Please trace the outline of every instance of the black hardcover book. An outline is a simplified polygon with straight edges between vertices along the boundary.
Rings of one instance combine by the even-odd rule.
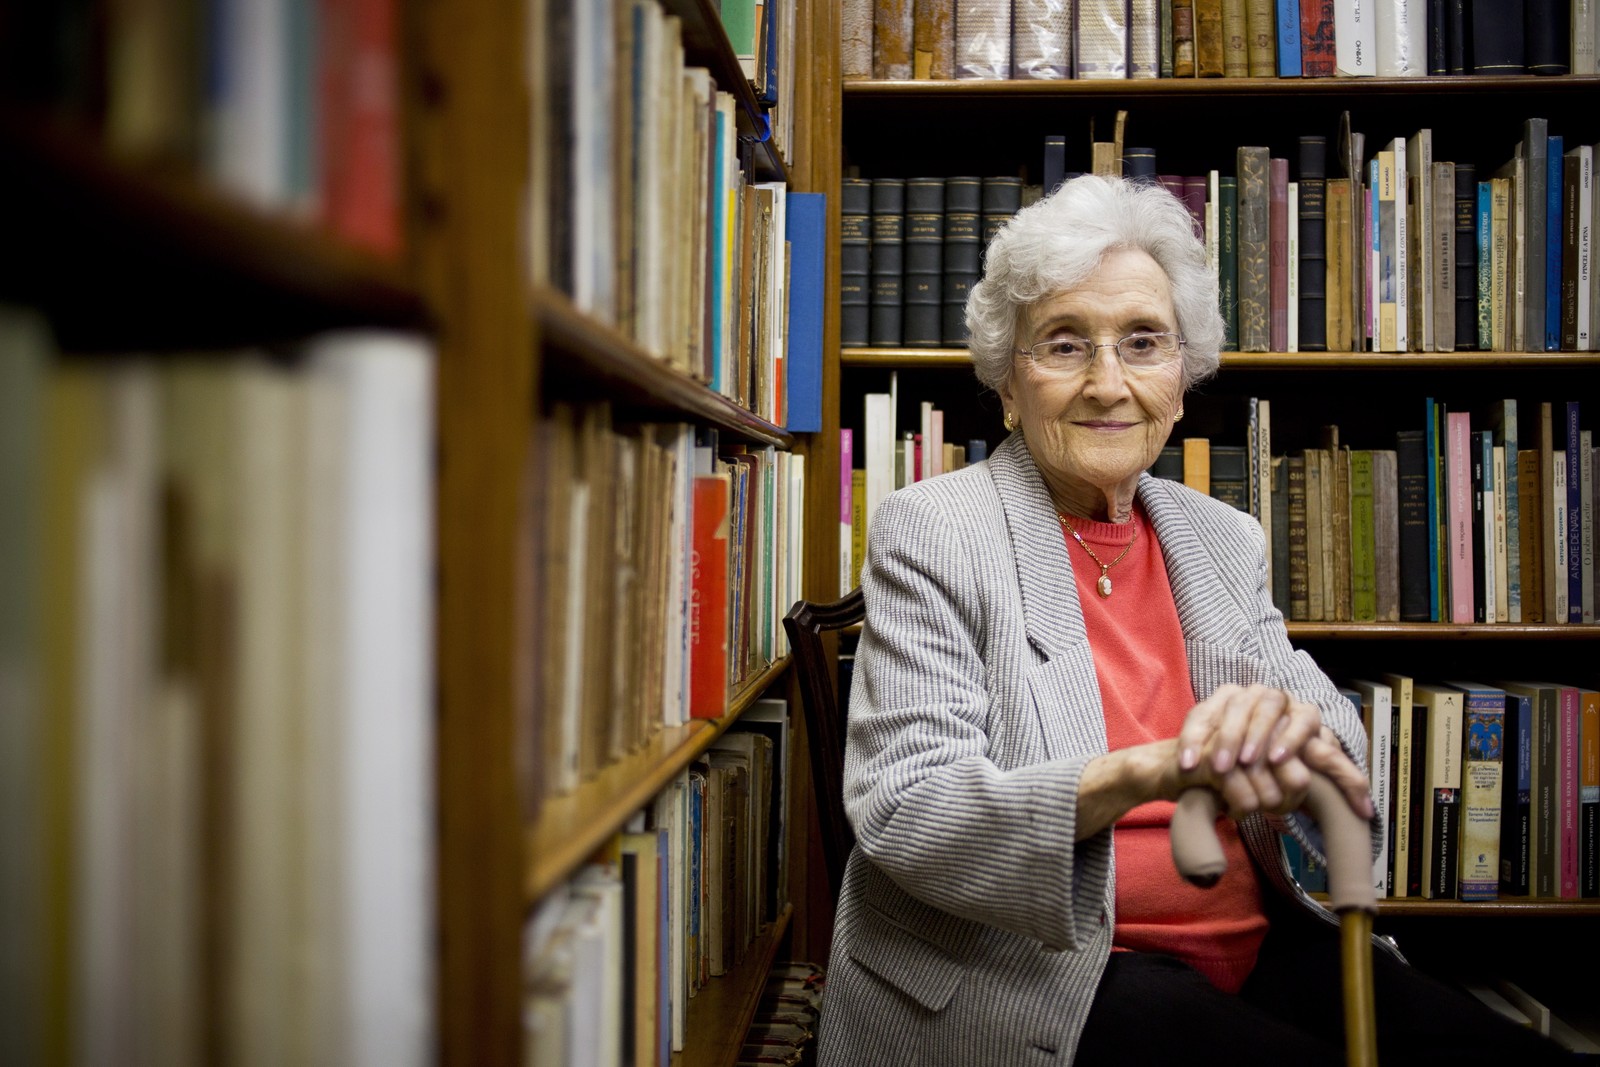
[[[1426,43],[1427,73],[1431,76],[1445,75],[1450,73],[1448,65],[1448,26],[1447,9],[1449,0],[1427,0],[1427,36]]]
[[[1424,807],[1430,800],[1426,786],[1426,762],[1428,727],[1428,718],[1426,705],[1413,704],[1413,730],[1411,764],[1410,817],[1408,831],[1409,852],[1406,876],[1407,882],[1407,896],[1422,897]]]
[[[1470,163],[1457,163],[1455,169],[1455,254],[1456,350],[1477,349],[1477,266],[1478,256],[1476,226],[1477,199],[1478,193],[1475,166]]]
[[[1210,449],[1210,496],[1242,511],[1248,511],[1248,462],[1245,448],[1241,446],[1213,444]]]
[[[1400,617],[1402,621],[1430,621],[1430,590],[1428,578],[1428,535],[1427,454],[1423,430],[1403,430],[1396,433],[1399,536]]]
[[[1042,175],[1043,179],[1042,188],[1043,194],[1047,196],[1055,191],[1065,178],[1066,168],[1066,135],[1046,135],[1044,142],[1044,149]]]
[[[1530,895],[1531,792],[1533,701],[1529,695],[1507,692],[1502,744],[1500,863],[1500,891],[1503,896],[1526,896]]]
[[[1152,466],[1149,469],[1152,476],[1182,482],[1183,478],[1183,451],[1181,447],[1175,446],[1163,447]]]
[[[1236,351],[1238,347],[1237,274],[1237,177],[1223,174],[1219,177],[1218,234],[1219,262],[1219,299],[1225,329],[1224,350]]]
[[[1469,0],[1446,0],[1446,57],[1447,73],[1453,75],[1464,75],[1471,72],[1469,59],[1471,35],[1470,12]]]
[[[1298,316],[1299,349],[1303,351],[1326,351],[1326,216],[1325,187],[1327,138],[1322,136],[1302,136],[1299,140],[1298,172],[1299,176],[1298,262],[1299,278]]]
[[[906,183],[905,252],[903,343],[909,347],[939,347],[942,342],[943,266],[944,232],[944,180],[940,178],[911,178]]]
[[[871,195],[872,182],[862,179],[843,179],[841,189],[841,292],[840,325],[842,347],[866,347],[869,343]]]
[[[1471,470],[1472,532],[1474,621],[1480,623],[1489,621],[1488,614],[1494,607],[1487,602],[1484,575],[1486,547],[1483,534],[1485,501],[1485,472],[1483,462],[1484,438],[1488,435],[1488,431],[1476,431],[1469,434],[1470,466]]]
[[[974,177],[952,177],[945,180],[945,202],[941,338],[944,347],[962,347],[966,345],[965,309],[967,298],[980,273],[982,248],[981,179]]]
[[[1565,75],[1570,71],[1570,23],[1573,16],[1569,0],[1523,0],[1525,61],[1529,73],[1539,75]]]
[[[1506,75],[1526,73],[1523,0],[1471,0],[1469,17],[1471,41],[1470,55],[1471,73],[1483,75]]]
[[[1157,180],[1155,148],[1147,147],[1129,147],[1124,150],[1123,163],[1123,174],[1127,179],[1153,182]]]
[[[1288,503],[1288,481],[1289,463],[1286,457],[1280,456],[1271,459],[1271,482],[1270,505],[1273,517],[1271,555],[1271,577],[1273,601],[1285,618],[1290,616],[1290,579]]]
[[[898,347],[902,342],[903,329],[905,184],[903,179],[879,178],[872,181],[871,306],[869,338],[873,346]]]
[[[985,177],[981,183],[982,243],[985,248],[996,232],[1021,209],[1022,179],[1018,177]]]

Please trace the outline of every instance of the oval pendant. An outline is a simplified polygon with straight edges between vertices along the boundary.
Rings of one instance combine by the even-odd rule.
[[[1112,592],[1112,584],[1111,580],[1107,574],[1102,574],[1099,578],[1097,584],[1099,595],[1103,598],[1109,598]]]

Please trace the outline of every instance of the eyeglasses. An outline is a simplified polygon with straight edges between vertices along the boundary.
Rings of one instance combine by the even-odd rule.
[[[1180,357],[1186,341],[1175,332],[1137,332],[1124,337],[1114,344],[1096,344],[1084,338],[1057,338],[1039,342],[1026,349],[1018,349],[1019,354],[1027,355],[1038,369],[1050,373],[1070,374],[1084,371],[1091,365],[1097,351],[1102,348],[1114,348],[1125,370],[1134,372],[1151,371],[1167,366]]]

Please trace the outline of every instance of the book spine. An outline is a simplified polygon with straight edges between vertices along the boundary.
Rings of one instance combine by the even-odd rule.
[[[1458,693],[1433,693],[1423,698],[1429,701],[1427,724],[1427,754],[1425,772],[1425,879],[1422,896],[1432,899],[1456,899],[1458,892],[1461,808],[1462,710]]]
[[[1523,16],[1523,0],[1470,0],[1465,21],[1470,28],[1471,43],[1467,51],[1471,58],[1471,73],[1483,75],[1510,75],[1526,73]]]
[[[1521,506],[1522,490],[1520,465],[1518,461],[1519,439],[1517,420],[1517,403],[1513,398],[1497,403],[1494,427],[1494,442],[1504,450],[1506,477],[1500,484],[1500,496],[1505,512],[1506,544],[1506,593],[1508,622],[1519,623],[1523,621],[1523,593],[1521,527],[1522,523]]]
[[[872,179],[870,264],[872,288],[869,337],[872,345],[895,347],[902,343],[904,295],[905,180],[892,178]]]
[[[1534,449],[1519,449],[1517,456],[1519,569],[1521,577],[1521,595],[1522,621],[1532,623],[1544,621],[1543,538],[1541,534],[1542,512],[1539,452]]]
[[[1571,48],[1568,33],[1571,24],[1572,10],[1568,0],[1523,0],[1525,54],[1528,73],[1539,75],[1564,75],[1570,71]]]
[[[976,4],[961,0],[955,21],[958,31],[965,32],[970,23],[981,33],[984,26],[994,26],[1009,17],[1009,73],[997,73],[1007,66],[1006,49],[1007,37],[1001,36],[988,46],[994,55],[984,63],[996,73],[992,76],[1057,80],[1071,77],[1072,14],[1069,6],[1045,0],[1018,0],[1010,5],[983,0]],[[973,36],[970,44],[976,48],[984,39]]]
[[[1375,0],[1334,0],[1335,26],[1334,36],[1335,46],[1336,74],[1343,76],[1373,76],[1376,72],[1376,35]]]
[[[982,251],[981,180],[975,177],[951,177],[945,181],[945,204],[942,305],[944,310],[941,334],[945,347],[957,347],[966,345],[965,307],[968,295],[980,276]]]
[[[1400,596],[1400,618],[1404,621],[1430,621],[1430,609],[1428,533],[1428,484],[1424,435],[1419,429],[1397,432],[1397,451],[1400,541],[1399,556]]]
[[[1324,194],[1326,215],[1325,246],[1327,254],[1325,292],[1326,299],[1325,338],[1327,349],[1333,351],[1353,351],[1357,347],[1355,321],[1352,316],[1356,284],[1351,256],[1353,236],[1353,216],[1356,200],[1353,181],[1348,179],[1326,180]]]
[[[1325,469],[1321,449],[1306,449],[1303,454],[1305,467],[1305,517],[1307,572],[1307,620],[1312,621],[1332,621],[1333,609],[1324,572],[1324,540],[1331,540],[1332,523],[1323,506],[1328,494],[1324,491]]]
[[[1437,622],[1448,616],[1448,611],[1441,611],[1445,586],[1441,579],[1444,554],[1439,538],[1441,518],[1444,510],[1441,505],[1444,486],[1439,476],[1441,445],[1439,430],[1438,406],[1432,398],[1426,400],[1425,449],[1425,476],[1427,480],[1427,512],[1429,611],[1429,621]]]
[[[1447,541],[1450,590],[1450,621],[1457,623],[1473,622],[1474,589],[1481,583],[1474,580],[1473,559],[1474,530],[1471,486],[1472,470],[1468,412],[1447,412],[1447,484],[1445,500],[1448,507]]]
[[[873,25],[873,77],[878,80],[910,81],[913,75],[912,52],[914,33],[913,3],[909,0],[874,0]]]
[[[1358,622],[1376,621],[1376,568],[1374,539],[1375,535],[1373,504],[1373,456],[1369,450],[1355,450],[1350,453],[1350,556],[1351,620]]]
[[[1542,337],[1544,351],[1559,351],[1561,347],[1561,324],[1563,259],[1563,203],[1565,196],[1565,170],[1564,137],[1551,133],[1547,141],[1545,197],[1544,204],[1545,240],[1542,261],[1544,272],[1545,313],[1541,331],[1537,331]]]
[[[1303,454],[1286,457],[1287,476],[1286,481],[1289,569],[1289,618],[1294,621],[1309,621],[1309,592],[1306,465]]]
[[[1286,158],[1270,158],[1269,163],[1269,305],[1270,309],[1269,342],[1271,352],[1289,352],[1289,246],[1290,208],[1288,196],[1288,162]]]
[[[956,38],[956,79],[1005,80],[1012,76],[1012,5],[1001,0],[961,0],[958,6],[955,28]],[[1071,48],[1071,29],[1069,21],[1063,13],[1063,25],[1050,36],[1062,53],[1058,65],[1070,64]]]
[[[1376,622],[1394,622],[1400,619],[1398,459],[1394,450],[1376,450],[1372,452]]]
[[[842,347],[866,347],[869,343],[870,288],[871,208],[871,182],[863,179],[844,179],[841,184],[840,207],[841,248],[840,256],[840,342]]]
[[[1406,869],[1407,895],[1413,897],[1424,897],[1425,867],[1426,813],[1431,807],[1426,775],[1430,724],[1427,707],[1414,703],[1412,709],[1412,727],[1409,760],[1410,772],[1408,844]]]
[[[1276,72],[1278,77],[1300,77],[1303,73],[1301,47],[1300,0],[1275,0],[1276,14]]]
[[[1129,8],[1124,0],[1079,0],[1074,6],[1073,44],[1075,48],[1074,77],[1081,79],[1121,79],[1129,76],[1129,49],[1130,43]]]
[[[1427,0],[1426,8],[1427,16],[1426,68],[1429,76],[1440,76],[1449,74],[1449,60],[1447,0]]]
[[[1405,77],[1422,76],[1427,73],[1427,58],[1426,7],[1425,0],[1378,0],[1376,7],[1376,74],[1381,77]]]
[[[1479,430],[1469,434],[1469,460],[1471,471],[1472,528],[1475,534],[1472,547],[1472,572],[1475,577],[1473,612],[1473,621],[1479,623],[1492,622],[1493,602],[1490,565],[1492,561],[1492,531],[1487,530],[1485,523],[1486,515],[1492,517],[1492,506],[1485,508],[1485,495],[1492,492],[1483,455],[1487,436]]]
[[[1476,337],[1479,350],[1490,351],[1500,347],[1494,326],[1493,301],[1494,286],[1493,253],[1494,183],[1490,182],[1479,182],[1475,218],[1476,247],[1477,251],[1476,298]]]
[[[1220,176],[1218,183],[1220,204],[1218,215],[1218,260],[1219,296],[1225,329],[1224,350],[1239,351],[1239,319],[1237,302],[1239,261],[1237,241],[1238,233],[1238,179],[1233,176]]]
[[[1559,836],[1559,696],[1556,688],[1541,686],[1537,691],[1534,713],[1531,826],[1533,835],[1530,853],[1530,882],[1532,895],[1550,898],[1559,896],[1558,844]]]
[[[1197,77],[1222,77],[1225,71],[1225,49],[1224,45],[1222,0],[1193,0],[1194,65]]]
[[[1527,696],[1507,693],[1504,729],[1500,854],[1500,892],[1509,896],[1527,896],[1530,891],[1529,871],[1531,828],[1532,750],[1533,734],[1531,701]]]
[[[904,303],[903,344],[908,347],[940,347],[942,339],[943,261],[944,235],[944,180],[940,178],[911,178],[906,183],[906,200],[903,299]]]
[[[1328,308],[1326,234],[1327,227],[1326,190],[1320,167],[1307,167],[1307,141],[1320,142],[1309,147],[1310,152],[1325,151],[1326,138],[1301,138],[1298,227],[1299,248],[1298,261],[1298,331],[1299,351],[1324,351],[1328,350],[1326,325]]]
[[[1546,258],[1548,251],[1547,219],[1550,169],[1548,119],[1531,117],[1523,123],[1523,141],[1526,170],[1525,210],[1519,221],[1527,222],[1522,244],[1526,255],[1523,275],[1525,288],[1524,303],[1526,322],[1523,349],[1530,351],[1544,350],[1546,311]]]
[[[1475,348],[1477,343],[1477,289],[1478,267],[1476,170],[1473,164],[1455,163],[1454,216],[1455,239],[1454,244],[1455,348],[1459,350]]]
[[[1230,78],[1250,77],[1248,45],[1248,23],[1245,10],[1246,0],[1222,0],[1222,27],[1224,51],[1224,76]]]
[[[839,57],[841,78],[846,81],[873,78],[873,16],[874,0],[842,0],[840,8],[840,42]]]
[[[1460,850],[1459,895],[1465,901],[1497,899],[1499,886],[1499,854],[1505,713],[1505,695],[1498,690],[1469,690],[1465,696],[1463,737],[1465,756],[1462,768],[1462,799],[1461,810],[1462,846]]]
[[[1578,896],[1585,898],[1600,898],[1600,692],[1579,690],[1579,771],[1578,796],[1579,873]]]
[[[1335,72],[1334,0],[1300,0],[1300,26],[1301,70],[1304,77],[1332,77]]]
[[[1456,349],[1456,291],[1455,165],[1451,162],[1434,162],[1427,180],[1432,181],[1427,209],[1431,212],[1431,234],[1426,254],[1429,258],[1428,291],[1421,302],[1423,315],[1431,315],[1432,351],[1448,352]]]
[[[1560,761],[1558,774],[1559,848],[1559,893],[1562,898],[1575,898],[1579,895],[1578,806],[1580,783],[1580,710],[1579,691],[1571,686],[1561,686],[1559,690]]]
[[[1245,0],[1245,14],[1247,26],[1246,52],[1250,77],[1270,78],[1277,75],[1276,49],[1277,33],[1277,17],[1275,0]]]
[[[1595,532],[1594,451],[1591,431],[1584,430],[1579,433],[1579,463],[1580,554],[1579,565],[1581,610],[1579,622],[1592,625],[1596,620],[1594,550]]]
[[[1271,577],[1274,604],[1285,618],[1292,618],[1293,607],[1291,589],[1290,534],[1288,490],[1289,464],[1287,457],[1273,457],[1270,462],[1271,480],[1270,508],[1272,516],[1271,540],[1272,544]]]
[[[1583,554],[1582,523],[1583,504],[1581,455],[1583,451],[1580,427],[1580,401],[1568,401],[1565,406],[1566,439],[1565,460],[1565,481],[1566,499],[1565,522],[1566,565],[1564,577],[1566,582],[1567,614],[1565,620],[1570,623],[1584,623],[1583,614],[1584,587],[1582,566]]]
[[[1241,147],[1237,153],[1239,199],[1237,232],[1239,347],[1246,352],[1270,351],[1271,255],[1269,167],[1269,150],[1264,147]]]
[[[915,0],[913,17],[912,77],[917,80],[950,80],[955,76],[955,0]]]

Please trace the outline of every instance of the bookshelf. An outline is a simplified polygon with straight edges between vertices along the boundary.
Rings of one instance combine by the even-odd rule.
[[[1475,162],[1482,176],[1511,157],[1524,117],[1545,116],[1570,146],[1600,141],[1593,108],[1600,77],[1571,75],[1548,78],[1232,78],[1075,81],[845,81],[840,129],[843,174],[865,178],[1020,176],[1025,187],[1041,183],[1045,136],[1065,136],[1068,172],[1090,170],[1090,140],[1109,140],[1118,109],[1128,112],[1123,145],[1153,146],[1160,173],[1232,175],[1236,147],[1262,144],[1294,166],[1298,136],[1322,133],[1334,144],[1339,114],[1347,110],[1370,150],[1425,127],[1434,130],[1435,158]],[[1422,425],[1422,398],[1437,397],[1480,414],[1499,396],[1520,398],[1527,428],[1527,404],[1592,398],[1600,385],[1600,356],[1589,352],[1333,352],[1224,352],[1219,375],[1189,393],[1184,423],[1170,444],[1190,435],[1244,445],[1249,397],[1272,399],[1273,454],[1315,446],[1319,426],[1336,423],[1343,442],[1357,448],[1393,448],[1393,429]],[[1335,679],[1392,669],[1436,677],[1548,674],[1588,688],[1600,687],[1600,625],[1290,622],[1290,639],[1310,651]],[[1442,969],[1460,966],[1475,951],[1474,970],[1499,960],[1520,976],[1538,972],[1527,945],[1559,936],[1592,953],[1599,932],[1594,901],[1519,898],[1484,904],[1406,899],[1382,901],[1378,927],[1421,949],[1419,958]],[[920,400],[943,408],[945,442],[984,436],[991,447],[1005,437],[997,398],[976,392],[965,350],[876,344],[840,349],[840,424],[856,432],[856,466],[862,466],[863,393],[887,391],[893,373],[899,394],[898,426],[915,428]]]

